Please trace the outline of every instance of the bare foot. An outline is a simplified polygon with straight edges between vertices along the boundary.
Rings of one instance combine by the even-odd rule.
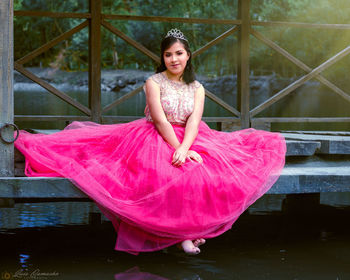
[[[190,255],[195,255],[200,253],[200,249],[196,246],[194,244],[191,240],[186,240],[181,243],[181,247],[183,248],[184,252]]]
[[[198,247],[204,244],[205,244],[206,240],[202,238],[198,238],[200,239],[197,239],[193,241],[193,245],[196,247]]]

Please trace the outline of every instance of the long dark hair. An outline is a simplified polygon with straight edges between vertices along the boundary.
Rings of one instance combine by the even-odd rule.
[[[184,48],[189,55],[189,58],[183,73],[181,77],[186,84],[189,84],[195,81],[195,75],[192,64],[191,60],[192,56],[187,40],[185,40],[181,39],[170,36],[164,38],[161,43],[161,64],[157,67],[156,72],[157,73],[163,72],[163,71],[167,70],[164,60],[164,52],[171,47],[174,43],[179,42],[184,46]]]

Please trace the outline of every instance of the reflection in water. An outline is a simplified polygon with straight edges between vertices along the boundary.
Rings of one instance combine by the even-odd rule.
[[[217,238],[211,239],[203,246],[202,253],[196,256],[188,256],[174,246],[160,252],[144,253],[135,256],[113,250],[116,236],[112,225],[108,221],[96,226],[75,224],[56,227],[39,227],[8,229],[0,232],[0,274],[8,273],[13,276],[17,271],[29,273],[36,271],[57,275],[46,279],[63,279],[143,279],[214,280],[218,279],[223,280],[241,279],[258,280],[305,279],[309,280],[350,279],[350,207],[340,207],[322,206],[318,209],[309,209],[297,214],[278,211],[262,214],[255,209],[254,214],[243,214],[230,231]]]
[[[29,255],[25,254],[19,254],[19,263],[22,269],[28,268],[29,264],[28,266],[28,260],[30,257]]]
[[[0,209],[0,229],[23,228],[35,227],[56,226],[64,225],[87,224],[89,221],[89,213],[94,212],[101,212],[93,202],[68,202],[40,203],[16,203],[14,208],[4,208]]]
[[[138,267],[134,267],[134,268],[128,270],[122,273],[115,274],[114,279],[117,280],[170,280],[167,278],[161,277],[150,273],[144,272],[140,272],[139,268]]]

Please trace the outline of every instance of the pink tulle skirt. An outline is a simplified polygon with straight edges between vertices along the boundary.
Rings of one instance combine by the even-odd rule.
[[[25,171],[27,176],[51,177],[66,177],[96,202],[100,209],[112,222],[117,232],[117,239],[115,249],[133,253],[159,250],[187,239],[210,238],[217,236],[228,230],[243,211],[268,190],[278,178],[284,166],[286,147],[284,139],[280,134],[251,129],[228,133],[210,129],[204,122],[200,123],[198,135],[191,148],[202,156],[203,164],[188,160],[180,167],[174,167],[171,162],[174,149],[160,136],[153,123],[140,119],[129,123],[106,125],[100,125],[90,122],[74,122],[62,131],[51,135],[33,134],[22,131],[15,145],[24,155],[26,159]],[[181,143],[185,130],[183,126],[173,125],[175,132]]]

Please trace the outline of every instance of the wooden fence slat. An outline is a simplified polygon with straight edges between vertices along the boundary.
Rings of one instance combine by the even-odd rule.
[[[237,59],[238,63],[237,70],[237,103],[241,118],[241,127],[246,128],[250,127],[250,118],[249,114],[250,102],[249,70],[249,66],[250,30],[250,0],[238,0],[238,18],[242,21],[239,32],[238,37],[238,46]]]
[[[102,116],[102,122],[105,123],[125,122],[127,122],[139,119],[144,118],[144,116]],[[202,120],[206,122],[225,122],[240,123],[240,118],[236,117],[203,117]]]
[[[14,105],[13,88],[13,13],[13,0],[2,0],[0,3],[0,74],[0,128],[5,123],[13,124]],[[7,177],[14,176],[14,149],[13,144],[7,144],[0,139],[0,177]],[[10,141],[13,139],[13,128],[2,129],[2,136],[6,139]]]
[[[251,21],[252,26],[284,26],[288,27],[305,28],[311,28],[330,29],[350,29],[350,24],[316,24],[310,23],[292,22],[272,21]]]
[[[74,120],[81,121],[91,121],[91,117],[87,116],[83,116],[65,115],[67,116],[61,115],[15,115],[14,118],[16,122],[19,121],[76,121]]]
[[[66,13],[58,12],[38,11],[14,11],[14,15],[17,16],[22,16],[37,17],[41,17],[60,18],[75,18],[88,19],[91,17],[90,13]]]
[[[89,70],[88,76],[89,92],[89,106],[91,110],[91,116],[93,121],[99,123],[101,120],[101,22],[102,0],[89,0],[89,9],[91,14],[91,18],[89,21],[89,62],[88,66]]]
[[[298,59],[293,56],[288,52],[269,39],[264,36],[259,32],[256,31],[252,29],[251,34],[264,43],[291,61],[305,71],[308,72],[312,71],[312,68],[311,68]],[[315,76],[316,79],[328,87],[336,93],[347,101],[350,102],[350,95],[346,93],[335,85],[329,81],[320,74],[319,74]]]
[[[140,86],[134,90],[124,95],[103,108],[102,113],[104,113],[110,110],[114,107],[120,104],[126,100],[132,97],[138,93],[143,90],[143,86]]]
[[[350,46],[348,46],[348,47],[341,51],[331,58],[326,61],[310,72],[291,84],[290,85],[273,96],[250,111],[251,117],[252,117],[273,104],[282,98],[290,93],[294,90],[326,69],[330,66],[338,61],[350,53]]]
[[[136,89],[124,95],[116,100],[110,104],[104,107],[102,111],[104,113],[110,110],[114,107],[120,104],[126,100],[132,97],[138,93],[143,90],[143,86],[141,86]],[[240,112],[233,107],[231,106],[221,99],[214,94],[207,90],[205,90],[206,96],[224,108],[237,116],[240,116]]]
[[[266,122],[269,123],[280,123],[293,122],[297,123],[306,122],[314,123],[321,122],[350,122],[350,117],[260,117],[258,118],[252,118],[252,121]]]
[[[103,19],[116,20],[125,20],[130,21],[128,20],[139,21],[164,22],[171,22],[188,23],[209,24],[230,24],[239,25],[241,24],[241,20],[224,19],[218,19],[196,18],[184,18],[174,17],[152,16],[146,16],[124,15],[119,15],[103,14]]]
[[[239,30],[239,27],[236,26],[231,28],[216,38],[208,43],[204,46],[197,50],[192,53],[192,56],[193,58],[202,53],[211,47],[217,44],[224,39],[230,35],[234,33]]]
[[[136,41],[132,39],[119,30],[109,23],[103,20],[101,24],[110,31],[128,43],[132,46],[137,49],[141,52],[155,61],[155,62],[160,63],[160,57],[155,54],[142,45]]]
[[[206,96],[216,103],[224,108],[230,112],[234,114],[239,117],[241,116],[241,113],[236,109],[221,99],[211,92],[209,90],[205,89],[205,92]]]
[[[62,41],[68,38],[74,34],[78,32],[87,26],[88,26],[88,21],[84,21],[84,22],[80,24],[72,29],[60,35],[33,51],[21,58],[15,61],[20,64],[24,64],[29,61],[56,45]]]
[[[41,79],[35,75],[31,72],[27,70],[21,65],[17,63],[14,63],[15,67],[15,69],[23,75],[47,90],[61,99],[79,110],[87,115],[91,116],[91,112],[90,109],[80,103],[72,98],[68,95],[60,91],[45,81]]]

